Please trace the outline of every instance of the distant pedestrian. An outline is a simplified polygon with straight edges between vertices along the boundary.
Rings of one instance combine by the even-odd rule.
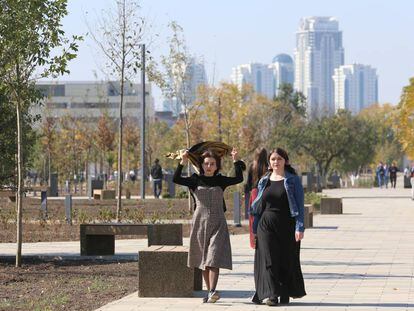
[[[384,182],[385,188],[388,188],[389,178],[389,167],[387,163],[385,163],[383,167],[384,171]]]
[[[384,169],[383,164],[384,163],[380,162],[377,167],[376,170],[376,175],[378,183],[378,187],[381,189],[384,183]]]
[[[136,180],[136,175],[134,170],[130,170],[129,174],[129,178],[134,184]]]
[[[414,200],[414,162],[412,162],[412,166],[410,170],[410,175],[411,189],[412,187],[411,194],[411,199]]]
[[[403,174],[404,172],[404,176],[407,176],[405,177],[410,178],[410,170],[409,166],[406,166],[404,169]]]
[[[155,198],[159,198],[162,191],[162,182],[163,174],[161,165],[159,163],[159,159],[155,159],[154,164],[151,168],[150,173],[152,179],[153,185],[153,190],[154,196]]]
[[[389,169],[390,180],[391,184],[391,188],[396,188],[397,173],[399,170],[397,166],[396,167],[396,162],[392,162],[392,164]]]
[[[304,193],[300,178],[290,163],[286,151],[280,148],[276,148],[269,153],[269,163],[271,172],[262,177],[258,184],[258,194],[251,207],[255,215],[253,231],[256,235],[256,246],[254,264],[254,273],[256,293],[251,301],[256,304],[260,304],[267,297],[266,305],[273,306],[289,303],[290,297],[299,298],[306,295],[300,263],[300,242],[304,236]]]

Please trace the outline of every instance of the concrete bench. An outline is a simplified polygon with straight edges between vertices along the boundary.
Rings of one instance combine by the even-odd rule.
[[[321,214],[341,214],[343,213],[342,206],[342,198],[332,198],[322,197],[321,200]]]
[[[15,202],[16,200],[16,193],[14,191],[10,190],[1,190],[0,193],[0,197],[7,197],[10,203],[11,202]]]
[[[115,199],[116,198],[115,194],[115,190],[93,189],[93,198],[99,200]]]
[[[202,282],[201,270],[191,268],[187,267],[188,247],[180,246],[151,246],[146,249],[139,251],[138,258],[139,256],[138,264],[139,268],[138,277],[138,297],[193,297],[193,290],[201,290]]]
[[[148,246],[155,245],[183,245],[183,241],[182,224],[133,224],[111,223],[107,223],[103,224],[80,224],[80,250],[82,256],[110,255],[114,255],[115,251],[115,235],[146,235],[148,239]]]
[[[309,228],[313,227],[313,206],[310,204],[306,204],[304,207],[304,226],[305,228]]]

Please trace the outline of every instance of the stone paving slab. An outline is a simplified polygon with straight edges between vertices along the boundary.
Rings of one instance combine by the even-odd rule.
[[[307,230],[302,245],[301,258],[307,294],[304,298],[295,300],[288,306],[280,306],[277,310],[414,310],[414,202],[409,199],[410,189],[357,189],[353,191],[333,189],[330,194],[343,197],[344,215],[318,215],[314,217],[314,228]],[[139,298],[136,292],[102,307],[98,310],[262,310],[268,307],[253,305],[248,301],[254,290],[253,271],[253,261],[254,251],[248,247],[248,235],[231,236],[234,266],[232,271],[222,270],[218,286],[223,298],[215,304],[204,304],[200,301],[205,292],[195,292],[195,298]],[[67,258],[79,256],[79,241],[71,242],[23,243],[23,255],[52,255]],[[116,255],[136,257],[138,250],[146,247],[147,243],[146,239],[140,240],[116,240]],[[0,243],[0,256],[15,256],[15,243]],[[184,239],[184,245],[188,245],[188,239]],[[376,197],[375,192],[381,193]]]
[[[414,202],[404,195],[399,194],[400,198],[344,198],[344,215],[317,215],[314,219],[314,228],[307,230],[302,245],[301,258],[307,294],[304,298],[295,300],[288,306],[279,306],[277,310],[365,310],[414,310]],[[249,302],[249,298],[253,293],[254,288],[253,273],[253,251],[248,246],[248,235],[231,236],[234,266],[234,271],[222,270],[218,286],[223,296],[216,304],[203,304],[200,298],[205,293],[196,291],[195,298],[139,298],[136,293],[102,307],[98,310],[248,310],[266,309],[266,306],[258,306]],[[365,197],[367,193],[358,194]],[[391,189],[377,189],[385,191]],[[354,192],[353,197],[359,195]]]

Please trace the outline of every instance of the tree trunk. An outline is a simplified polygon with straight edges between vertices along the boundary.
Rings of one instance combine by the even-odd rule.
[[[218,102],[218,141],[221,142],[222,142],[222,126],[221,121],[222,121],[221,104],[221,95],[219,95]]]
[[[124,93],[125,71],[126,49],[126,17],[126,5],[124,0],[123,4],[122,11],[123,32],[122,30],[122,59],[120,72],[121,76],[120,83],[120,96],[119,119],[119,133],[118,156],[118,180],[117,189],[118,195],[117,202],[116,221],[120,223],[121,219],[122,199],[121,201],[122,193],[122,156],[123,134],[123,107]]]
[[[117,196],[117,201],[116,222],[120,222],[121,218],[122,200],[121,202],[122,190],[122,150],[123,132],[122,127],[123,129],[123,118],[122,114],[123,98],[123,91],[122,89],[124,84],[121,80],[121,96],[119,114],[119,133],[118,154],[118,166],[117,187],[117,191],[118,197]],[[123,74],[122,76],[122,80],[123,80]]]
[[[50,145],[48,148],[48,187],[52,186],[51,185],[51,156]]]
[[[17,188],[16,198],[17,220],[17,243],[16,264],[15,262],[16,267],[21,267],[22,239],[22,180],[22,151],[23,145],[22,147],[21,132],[21,118],[20,103],[18,100],[16,104],[17,126],[17,171],[18,175]]]
[[[186,142],[187,148],[188,150],[191,146],[190,145],[190,128],[188,120],[188,114],[187,116],[188,111],[186,110],[185,109],[184,117],[185,121],[186,137]],[[187,192],[188,196],[188,210],[191,214],[192,210],[192,205],[190,192],[189,188]],[[187,177],[189,177],[191,172],[190,169],[190,162],[188,162],[187,167]]]

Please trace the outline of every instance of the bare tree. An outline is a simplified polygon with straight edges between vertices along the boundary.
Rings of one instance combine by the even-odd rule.
[[[118,85],[113,85],[120,97],[119,108],[118,135],[118,150],[117,203],[117,210],[116,214],[117,222],[121,221],[121,215],[122,203],[121,199],[122,191],[122,174],[123,114],[124,98],[126,94],[127,87],[131,82],[141,66],[140,55],[140,50],[141,44],[145,42],[149,27],[143,17],[139,16],[140,6],[137,1],[121,0],[115,0],[116,9],[106,11],[104,15],[97,21],[97,26],[96,30],[88,26],[91,36],[106,59],[106,65],[103,70],[109,80],[116,80]]]
[[[189,69],[191,64],[191,57],[188,51],[183,33],[183,29],[178,23],[173,21],[169,25],[173,34],[169,40],[169,55],[161,57],[161,62],[163,66],[164,82],[162,86],[163,93],[168,99],[176,104],[176,112],[178,115],[182,114],[185,126],[185,132],[187,148],[191,147],[191,128],[195,119],[197,119],[197,115],[200,110],[202,103],[201,101],[193,101],[191,94],[191,78]]]
[[[182,115],[184,123],[184,128],[186,143],[186,147],[190,149],[191,143],[191,129],[197,119],[198,113],[201,109],[202,101],[194,101],[191,88],[191,75],[190,68],[192,60],[187,48],[182,27],[178,23],[173,21],[169,24],[172,34],[169,40],[169,54],[161,57],[163,81],[162,86],[163,94],[172,102],[176,105],[176,112],[178,116],[178,121]],[[189,211],[191,211],[191,201],[189,197]],[[188,174],[190,174],[190,167],[188,166]]]

